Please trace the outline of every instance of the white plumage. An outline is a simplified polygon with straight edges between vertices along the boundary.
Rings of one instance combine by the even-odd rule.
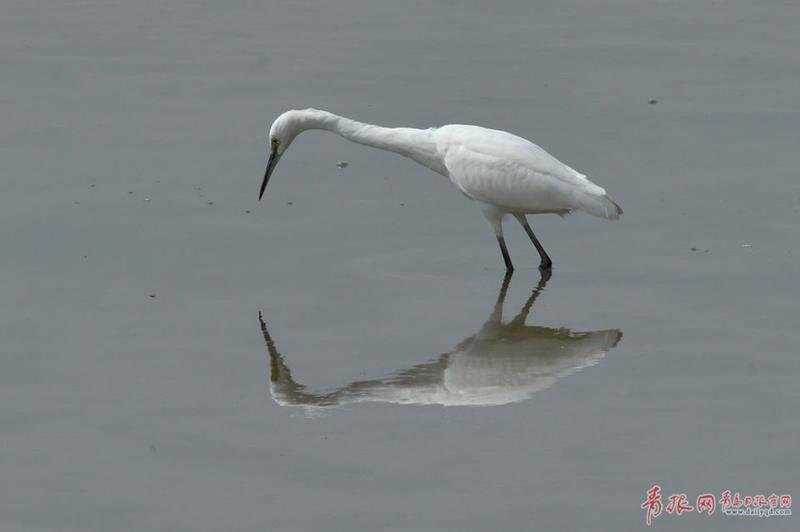
[[[552,262],[533,233],[525,217],[529,214],[555,213],[563,216],[577,209],[602,218],[617,219],[623,211],[607,194],[603,188],[593,183],[584,175],[563,163],[532,142],[507,132],[470,125],[457,124],[428,129],[388,128],[362,123],[321,110],[308,109],[289,111],[279,116],[272,125],[270,132],[271,151],[260,193],[260,198],[278,161],[298,134],[309,129],[321,129],[331,131],[353,142],[401,154],[447,177],[465,195],[476,202],[495,231],[507,269],[514,270],[503,238],[502,219],[507,214],[513,214],[523,226],[540,254],[542,269],[550,269]]]
[[[468,125],[448,125],[435,130],[434,135],[439,146],[451,181],[471,199],[494,206],[504,213],[535,214],[549,213],[564,214],[577,209],[608,219],[617,219],[621,213],[621,209],[609,199],[604,189],[591,182],[585,176],[560,161],[532,142],[507,132]]]

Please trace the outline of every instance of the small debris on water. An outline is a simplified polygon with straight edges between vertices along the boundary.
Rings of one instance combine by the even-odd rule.
[[[744,244],[742,244],[742,248],[751,248],[752,246],[752,244],[746,243]]]
[[[349,166],[349,163],[345,161],[337,161],[336,165],[337,167],[337,168],[341,169],[345,168]]]
[[[405,206],[405,203],[400,203],[400,206]]]
[[[134,194],[134,191],[128,191],[129,196],[130,195]]]
[[[710,249],[706,249],[705,248],[704,253],[709,253],[710,251]]]
[[[693,252],[697,251],[697,248],[696,247],[692,247],[689,249]]]
[[[149,198],[144,198],[145,203],[146,202],[150,202],[152,200]]]
[[[293,206],[293,202],[289,201],[288,203],[287,201],[287,205],[291,206],[292,204]]]
[[[159,454],[158,453],[156,446],[154,444],[150,444],[150,446],[149,447],[151,452],[155,455]]]
[[[94,184],[90,184],[89,186],[90,188],[94,188],[97,186]]]
[[[246,214],[250,214],[251,212],[251,210],[246,210],[244,211]]]
[[[209,201],[206,203],[210,206],[214,205],[214,202],[213,201]]]
[[[654,105],[658,103],[659,102],[655,99],[652,99],[648,100],[648,102],[649,104]]]
[[[154,293],[152,293],[147,296],[150,298],[156,298],[156,294]]]

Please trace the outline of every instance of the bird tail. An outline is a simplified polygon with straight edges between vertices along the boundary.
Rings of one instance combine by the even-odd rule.
[[[623,213],[622,208],[609,197],[602,188],[599,187],[603,194],[594,194],[588,191],[581,191],[576,199],[580,209],[594,216],[611,220],[617,220]]]

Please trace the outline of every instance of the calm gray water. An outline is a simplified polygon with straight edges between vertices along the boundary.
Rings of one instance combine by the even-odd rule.
[[[800,70],[800,7],[796,2],[632,1],[499,2],[191,1],[5,1],[0,8],[0,298],[0,529],[12,531],[207,530],[634,530],[644,527],[644,493],[655,483],[668,495],[732,492],[800,495],[798,330],[800,189],[797,165]],[[501,259],[490,228],[479,212],[444,179],[409,161],[316,131],[301,136],[282,160],[261,203],[255,201],[266,158],[266,129],[281,111],[311,106],[383,125],[432,126],[454,122],[483,124],[529,137],[606,188],[626,211],[615,224],[586,216],[533,218],[532,224],[556,263],[551,279],[539,279],[536,253],[519,227],[507,222],[507,239],[518,270],[504,290]],[[654,524],[669,530],[797,530],[798,518],[727,517],[662,514]]]

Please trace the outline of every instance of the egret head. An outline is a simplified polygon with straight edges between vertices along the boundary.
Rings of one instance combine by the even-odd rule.
[[[303,130],[303,123],[301,112],[297,111],[287,111],[279,116],[273,123],[270,129],[269,136],[269,141],[270,153],[263,181],[260,190],[259,199],[260,201],[272,173],[278,162],[296,136]]]

